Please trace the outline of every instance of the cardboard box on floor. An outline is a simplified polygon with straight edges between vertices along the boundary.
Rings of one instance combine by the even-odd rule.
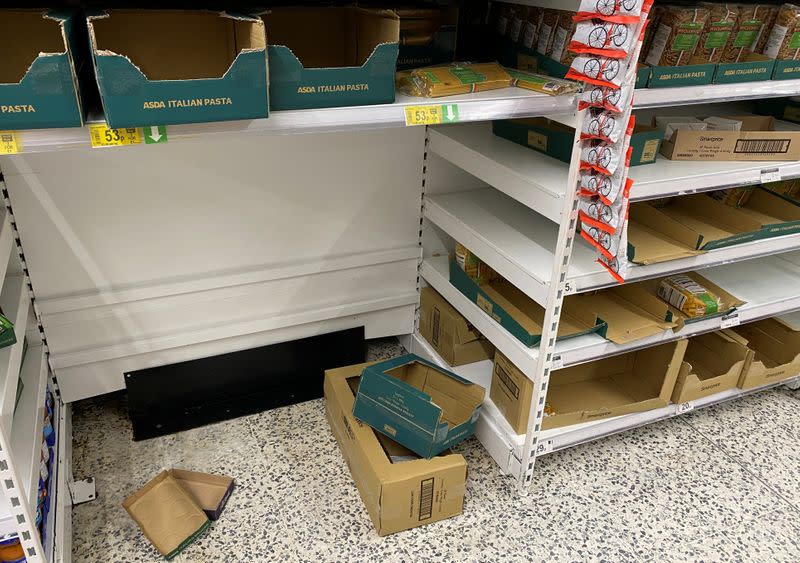
[[[162,556],[169,560],[175,557],[210,527],[210,520],[189,492],[167,471],[163,471],[141,489],[124,500],[123,506],[128,513],[137,523],[144,534]]]
[[[730,118],[742,121],[741,131],[704,131],[676,130],[670,139],[664,140],[661,146],[661,154],[672,160],[723,161],[783,161],[800,160],[800,130],[775,131],[775,119],[768,116],[746,115],[748,116],[730,116]]]
[[[400,21],[393,11],[348,7],[322,7],[318,8],[276,8],[262,14],[269,38],[270,94],[270,107],[275,110],[298,109],[392,103],[395,98],[395,74],[399,47]]]
[[[761,386],[780,381],[800,374],[800,331],[796,331],[775,319],[767,319],[760,321],[738,326],[733,330],[746,340],[751,351],[751,359],[738,381],[738,387],[745,389]]]
[[[529,412],[533,389],[533,382],[499,351],[496,351],[494,361],[490,391],[491,400],[506,419],[517,434],[526,434],[529,418]]]
[[[750,351],[747,347],[747,341],[736,333],[728,329],[696,336],[689,339],[683,363],[672,396],[672,403],[681,403],[695,400],[736,387],[740,377],[750,359]]]
[[[234,480],[230,477],[178,469],[172,469],[167,472],[180,483],[190,494],[211,520],[218,520],[234,488]]]
[[[371,365],[364,369],[353,409],[353,416],[423,457],[430,458],[462,441],[473,433],[486,392],[484,388],[468,381],[413,354],[407,354]]]
[[[687,344],[686,339],[673,342],[555,371],[551,374],[545,409],[552,414],[546,414],[542,423],[542,429],[549,429],[663,407],[669,404]]]
[[[494,354],[494,346],[484,337],[451,305],[431,287],[425,287],[421,289],[419,330],[421,334],[450,366],[458,366],[492,358]]]
[[[667,240],[675,241],[698,250],[706,251],[751,241],[800,232],[800,205],[760,187],[754,190],[745,204],[736,209],[704,194],[687,195],[675,198],[661,208],[656,208],[646,202],[636,203],[631,206],[631,219],[637,223],[647,225],[650,230],[662,235]],[[640,249],[642,236],[634,233],[630,243]]]
[[[0,16],[0,34],[5,45],[0,63],[0,130],[17,130],[39,128],[80,127],[83,123],[83,113],[78,78],[79,51],[76,38],[75,19],[66,13],[37,10],[3,10]]]
[[[356,392],[363,369],[371,364],[361,364],[326,371],[324,386],[326,412],[333,434],[337,441],[377,533],[382,536],[434,522],[460,514],[463,510],[467,473],[466,462],[461,455],[446,453],[427,460],[396,461],[410,456],[387,438],[381,436],[369,426],[358,421],[352,414]],[[381,443],[390,445],[386,449]],[[396,457],[394,463],[390,455]]]
[[[114,128],[261,118],[268,116],[266,42],[263,23],[259,18],[222,13],[185,10],[110,10],[88,14],[87,21],[96,76],[108,125]]]

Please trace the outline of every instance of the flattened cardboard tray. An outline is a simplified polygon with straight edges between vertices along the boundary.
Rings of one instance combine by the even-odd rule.
[[[747,341],[736,333],[728,329],[691,338],[689,341],[683,363],[672,396],[672,403],[681,403],[695,400],[736,387],[744,369],[751,359],[751,352],[747,347]]]
[[[670,160],[699,161],[783,161],[800,160],[800,130],[775,130],[775,119],[769,116],[730,116],[743,122],[742,131],[702,131],[676,130],[671,138],[663,141],[661,147],[661,154]]]

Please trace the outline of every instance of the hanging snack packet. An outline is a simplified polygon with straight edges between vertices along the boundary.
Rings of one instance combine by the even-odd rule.
[[[554,96],[578,92],[580,89],[580,84],[573,81],[560,79],[549,76],[513,69],[505,68],[506,72],[512,77],[511,85],[525,89],[534,91]]]
[[[410,75],[406,80],[400,81],[398,85],[405,94],[433,98],[509,87],[511,83],[511,76],[497,63],[454,63],[449,65],[426,67],[412,70]]]
[[[579,100],[579,109],[584,109],[588,107],[598,108],[617,113],[621,113],[632,106],[633,86],[625,83],[619,89],[615,89],[594,85],[587,85],[581,94]]]
[[[619,59],[609,58],[596,55],[582,54],[575,57],[565,77],[566,78],[586,82],[590,84],[619,89],[625,81],[626,74],[624,66],[624,62]]]
[[[618,247],[622,251],[615,256],[609,258],[600,253],[597,262],[607,270],[617,282],[624,283],[627,276],[629,264],[627,257],[627,239],[628,221],[626,219],[621,230]]]
[[[627,111],[623,113],[615,113],[600,109],[591,109],[587,112],[583,121],[580,138],[583,140],[601,140],[612,144],[618,142],[620,138],[625,132],[630,119],[630,106]]]
[[[616,234],[618,229],[621,227],[626,215],[627,210],[627,206],[623,204],[624,198],[618,198],[618,200],[610,205],[606,204],[597,197],[592,198],[581,198],[579,202],[579,217],[583,224],[591,227],[595,227],[611,234]]]
[[[657,292],[659,297],[683,313],[690,318],[696,318],[715,314],[723,307],[720,298],[687,275],[682,274],[665,278],[660,281]]]
[[[608,205],[617,200],[626,183],[629,160],[633,149],[629,147],[626,156],[626,165],[618,167],[614,174],[610,176],[591,169],[580,170],[580,182],[579,195],[586,197],[593,197],[595,196]]]
[[[644,5],[648,7],[652,4],[652,0],[581,0],[578,12],[577,11],[576,20],[601,19],[612,22],[623,23],[634,23],[639,22]]]
[[[603,174],[610,176],[614,175],[618,168],[627,166],[628,152],[630,141],[630,137],[634,126],[635,120],[635,116],[630,116],[627,128],[625,132],[616,143],[607,143],[603,141],[592,140],[585,143],[581,150],[581,156],[580,169],[592,169]]]
[[[568,47],[572,52],[599,55],[611,58],[624,58],[629,55],[638,38],[637,34],[638,22],[634,24],[615,23],[598,20],[587,20],[578,23]]]

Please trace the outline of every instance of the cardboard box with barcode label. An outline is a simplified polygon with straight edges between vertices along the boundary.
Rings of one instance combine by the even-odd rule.
[[[562,369],[551,373],[542,426],[544,430],[664,407],[669,403],[681,365],[687,343],[685,339]]]
[[[677,197],[656,208],[645,201],[631,204],[630,217],[632,221],[658,232],[673,241],[680,241],[691,249],[707,251],[752,241],[800,232],[800,205],[758,186],[752,192],[746,202],[738,207],[733,207],[705,194],[697,194]],[[636,247],[638,236],[636,232],[630,237],[630,243]]]
[[[730,329],[696,336],[689,339],[683,363],[672,396],[672,403],[682,403],[699,399],[736,387],[742,373],[749,361],[750,355],[746,340]]]
[[[394,11],[351,7],[321,7],[317,8],[274,8],[262,14],[269,38],[270,108],[276,110],[302,109],[392,103],[395,98],[395,74],[399,48],[400,20]]]
[[[427,361],[413,354],[407,354],[368,366],[363,371],[353,411],[355,417],[425,458],[430,458],[464,440],[473,434],[485,395],[485,389]]]
[[[83,112],[78,78],[79,66],[82,62],[76,19],[67,13],[32,10],[3,10],[0,16],[0,34],[5,45],[0,62],[0,130],[18,130],[40,128],[79,127],[83,124]]]
[[[357,420],[352,413],[361,373],[369,364],[361,364],[326,371],[324,385],[326,412],[330,426],[377,533],[382,536],[456,516],[462,512],[466,487],[467,469],[466,461],[461,455],[445,452],[430,459],[422,459],[390,439],[377,433],[372,427]]]
[[[533,391],[533,382],[509,360],[501,352],[496,351],[494,361],[490,391],[490,399],[506,419],[517,434],[526,434],[528,425],[530,404]]]
[[[120,10],[88,13],[87,20],[95,72],[107,124],[113,128],[118,128],[261,118],[268,116],[266,41],[263,22],[257,18],[235,14],[185,10]]]
[[[747,346],[752,352],[751,360],[739,379],[738,388],[747,389],[777,382],[800,374],[800,332],[777,319],[773,318],[738,326],[733,329],[742,337],[747,340]]]
[[[493,133],[498,136],[548,155],[566,163],[570,162],[574,141],[575,129],[546,118],[525,118],[510,120],[499,120],[493,121]],[[640,124],[635,127],[630,141],[631,153],[630,166],[636,166],[655,163],[661,145],[663,134],[660,129],[653,126]]]
[[[492,358],[494,354],[494,346],[484,337],[451,305],[437,292],[429,286],[421,289],[419,330],[421,335],[430,343],[441,357],[451,366],[457,366]]]
[[[694,161],[787,161],[800,160],[800,129],[779,123],[771,116],[744,115],[746,116],[725,116],[742,122],[741,131],[697,131],[682,129],[676,130],[670,138],[663,141],[660,151],[662,155],[671,160]]]

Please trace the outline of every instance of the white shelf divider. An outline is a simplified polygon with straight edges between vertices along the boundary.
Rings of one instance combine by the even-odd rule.
[[[7,435],[10,435],[16,397],[16,392],[22,359],[24,337],[27,325],[30,302],[27,285],[22,275],[6,276],[0,295],[0,304],[7,316],[14,324],[14,329],[17,340],[16,344],[0,349],[0,393],[0,423]]]
[[[24,386],[20,400],[13,417],[11,440],[12,455],[16,461],[16,467],[28,498],[32,513],[36,513],[43,427],[45,412],[44,399],[48,373],[47,362],[43,346],[29,346],[22,368],[22,379]]]

